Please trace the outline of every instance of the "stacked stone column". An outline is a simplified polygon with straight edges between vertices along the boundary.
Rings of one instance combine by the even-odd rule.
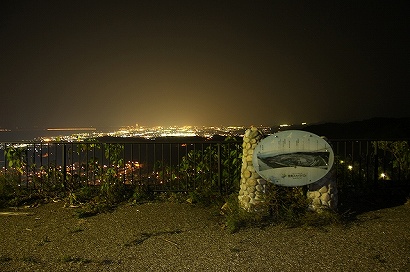
[[[241,173],[240,189],[238,198],[239,200],[239,204],[245,209],[249,211],[255,211],[264,201],[266,181],[262,179],[255,169],[252,162],[254,149],[255,149],[258,143],[262,138],[262,133],[256,127],[252,127],[246,131],[243,138],[243,151]]]
[[[313,211],[320,212],[324,209],[329,209],[336,210],[338,203],[338,192],[336,184],[336,172],[333,168],[327,175],[318,181],[309,185],[308,184],[308,188],[307,197],[309,201],[309,209]]]

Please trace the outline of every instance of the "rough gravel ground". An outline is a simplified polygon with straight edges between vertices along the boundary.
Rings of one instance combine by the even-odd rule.
[[[134,206],[126,205],[118,207],[115,211],[83,219],[79,219],[73,216],[73,209],[63,207],[63,202],[46,204],[35,208],[1,210],[0,220],[0,271],[146,271],[404,271],[410,271],[410,204],[363,213],[353,222],[345,226],[329,226],[321,229],[303,227],[291,228],[281,225],[246,229],[232,235],[222,228],[220,221],[205,208],[187,204],[167,203],[148,203]]]

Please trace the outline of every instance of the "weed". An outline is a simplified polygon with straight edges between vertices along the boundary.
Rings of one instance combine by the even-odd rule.
[[[81,207],[82,208],[76,210],[75,213],[78,218],[84,218],[93,216],[102,213],[112,211],[115,206],[110,204],[106,202],[90,202],[85,204]]]
[[[229,252],[235,253],[239,253],[241,250],[238,248],[234,247],[229,249],[231,251]]]
[[[317,212],[308,211],[302,216],[301,216],[299,221],[301,225],[307,226],[318,227],[322,227],[330,225],[339,225],[343,224],[343,217],[336,212],[331,210],[324,210],[319,213]]]
[[[98,188],[95,186],[85,186],[72,193],[71,192],[72,201],[74,201],[73,205],[74,204],[82,203],[90,201],[97,196],[98,196]]]
[[[213,206],[218,206],[220,207],[223,203],[223,197],[220,193],[203,186],[204,187],[199,187],[194,191],[189,193],[189,202],[199,204],[206,207]]]
[[[189,202],[188,199],[189,197],[187,193],[183,192],[162,192],[154,196],[158,201],[174,203],[182,203]]]
[[[299,220],[307,211],[308,204],[309,204],[304,192],[303,187],[284,187],[278,186],[268,183],[266,186],[266,197],[265,202],[269,210],[271,218],[278,223],[283,222],[293,224]]]
[[[135,203],[140,203],[145,201],[150,200],[154,197],[153,196],[150,192],[148,186],[140,185],[142,186],[136,185],[135,188],[133,192],[132,199]]]
[[[13,259],[12,258],[7,256],[0,256],[0,263],[4,263],[9,262]]]
[[[142,244],[143,242],[151,237],[156,236],[161,236],[169,234],[173,235],[174,234],[179,234],[183,232],[182,230],[176,229],[175,230],[171,230],[161,231],[149,233],[143,232],[138,235],[137,234],[137,238],[129,242],[124,244],[124,246],[128,247],[132,246],[136,246]],[[171,241],[164,238],[162,239],[177,246],[178,248],[177,244]]]
[[[38,246],[42,246],[46,244],[47,243],[51,242],[51,241],[48,236],[43,237],[42,239],[38,244]]]
[[[256,211],[250,212],[246,211],[239,205],[236,194],[231,195],[224,206],[222,212],[225,217],[225,226],[229,232],[233,233],[238,231],[242,228],[250,226],[255,226],[262,227],[268,224],[284,224],[290,227],[308,226],[322,228],[327,225],[343,223],[343,218],[337,213],[331,210],[322,210],[321,213],[308,211],[308,201],[302,188],[289,188],[276,186],[272,184],[267,184],[265,202],[261,203],[258,207],[254,207]]]
[[[23,262],[37,264],[35,263],[39,263],[41,262],[34,257],[32,256],[26,256],[28,257],[24,257],[22,258]]]
[[[146,240],[152,236],[152,234],[145,233],[141,233],[141,235],[137,238],[129,242],[124,244],[124,246],[128,247],[133,246],[139,245],[143,243]]]
[[[256,213],[248,212],[241,207],[238,202],[236,194],[232,194],[227,200],[226,204],[224,205],[224,209],[223,214],[225,217],[225,227],[230,233],[234,233],[238,231],[242,228],[252,225],[255,226],[262,225],[265,221],[266,217],[261,213]]]
[[[100,264],[103,265],[110,265],[115,263],[113,260],[105,259],[101,261]]]
[[[381,263],[386,263],[387,261],[383,258],[381,254],[377,254],[373,256],[373,259]]]
[[[83,231],[85,230],[80,227],[76,227],[78,228],[75,228],[69,231],[69,233],[74,234],[74,233],[78,233]]]

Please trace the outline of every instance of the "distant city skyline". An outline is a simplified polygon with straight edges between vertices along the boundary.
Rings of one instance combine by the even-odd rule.
[[[149,126],[193,125],[198,126],[225,125],[270,125],[288,123],[346,122],[377,117],[410,117],[410,94],[409,13],[407,1],[365,1],[247,1],[243,0],[227,1],[160,1],[143,0],[139,1],[102,1],[0,0],[0,90],[1,94],[0,129],[74,127],[113,127],[131,125],[136,122]]]
[[[240,136],[248,128],[245,126],[167,126],[124,126],[116,129],[106,129],[86,128],[59,128],[15,130],[4,130],[0,132],[0,142],[15,141],[42,141],[46,142],[51,141],[80,141],[93,138],[98,138],[107,136],[123,138],[127,138],[131,137],[136,138],[140,138],[153,139],[163,137],[190,137],[197,136],[206,138],[210,138],[215,135],[226,136]],[[270,131],[271,127],[267,126],[259,126],[260,129],[266,132]]]
[[[249,127],[254,126],[267,127],[271,127],[287,125],[295,125],[316,124],[314,123],[302,122],[292,123],[284,122],[280,123],[276,122],[268,124],[236,124],[238,123],[223,125],[218,123],[206,125],[194,125],[190,124],[178,125],[167,125],[163,124],[149,125],[137,123],[132,124],[128,124],[108,126],[99,126],[77,127],[68,127],[70,126],[62,127],[55,127],[35,126],[13,127],[0,127],[0,132],[15,131],[33,130],[42,131],[56,131],[54,132],[63,131],[109,131],[118,130],[122,128],[132,127],[149,128],[161,127],[165,128],[178,127],[194,127],[198,128],[203,127]]]
[[[241,136],[249,126],[216,126],[144,126],[137,124],[134,126],[127,126],[104,128],[74,128],[20,129],[14,130],[4,129],[0,129],[0,142],[27,141],[80,141],[88,139],[108,136],[119,138],[143,138],[152,139],[164,137],[188,137],[197,136],[211,139],[213,135],[228,136]],[[276,124],[272,126],[256,125],[266,135],[279,131],[292,129],[309,131],[323,136],[335,139],[342,137],[353,138],[370,138],[399,139],[408,138],[410,134],[410,118],[371,118],[371,119],[349,122],[344,122],[336,123],[332,122],[318,123],[310,123],[304,122],[295,124],[291,123],[287,124]],[[379,128],[376,132],[375,128]]]
[[[4,129],[0,131],[0,142],[21,141],[41,141],[45,142],[52,141],[80,141],[93,138],[98,138],[108,136],[122,138],[141,138],[152,139],[164,137],[193,137],[195,136],[207,138],[211,138],[216,135],[223,136],[241,136],[249,126],[188,126],[141,126],[137,124],[134,126],[123,126],[116,128],[102,128],[98,129],[93,127],[87,128],[58,128],[36,129],[16,129],[14,130]],[[293,124],[282,124],[273,126],[266,126],[262,125],[256,126],[265,133],[269,134],[274,129],[288,128],[294,126]],[[307,122],[295,125],[299,128],[307,125]]]

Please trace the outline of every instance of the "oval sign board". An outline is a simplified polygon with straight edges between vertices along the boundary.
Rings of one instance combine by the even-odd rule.
[[[260,141],[256,147],[253,154],[253,165],[258,174],[266,180],[278,185],[291,187],[296,186],[301,186],[316,182],[327,174],[332,167],[334,160],[334,153],[329,143],[322,138],[312,133],[298,130],[289,130],[276,133],[269,136]]]

